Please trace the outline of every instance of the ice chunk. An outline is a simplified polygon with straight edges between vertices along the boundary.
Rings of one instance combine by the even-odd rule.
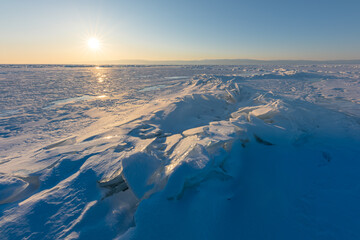
[[[122,174],[126,182],[131,189],[140,200],[143,197],[145,193],[152,189],[153,185],[151,178],[160,166],[161,162],[157,159],[147,154],[143,153],[137,153],[125,159],[123,159],[122,164],[123,169]]]

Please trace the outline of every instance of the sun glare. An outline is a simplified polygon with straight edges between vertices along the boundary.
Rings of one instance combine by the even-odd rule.
[[[100,43],[98,39],[96,38],[90,38],[87,43],[89,48],[93,50],[97,50],[100,49]]]

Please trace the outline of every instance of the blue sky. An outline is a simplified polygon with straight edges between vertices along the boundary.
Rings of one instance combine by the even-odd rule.
[[[167,1],[162,0],[144,1],[129,1],[117,0],[91,1],[14,0],[2,2],[0,10],[0,63],[66,63],[85,62],[94,60],[105,61],[128,59],[166,60],[217,59],[222,58],[281,59],[360,59],[360,1],[307,1],[270,1],[260,0],[234,1],[197,0]],[[94,36],[101,42],[101,49],[95,52],[88,48],[86,43],[87,39]]]

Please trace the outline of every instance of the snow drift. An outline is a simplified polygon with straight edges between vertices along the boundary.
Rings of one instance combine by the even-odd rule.
[[[349,108],[341,108],[341,103],[324,103],[319,96],[317,85],[328,83],[339,84],[339,77],[326,73],[296,70],[274,69],[266,73],[257,73],[246,76],[233,74],[196,74],[192,77],[169,85],[151,88],[159,94],[148,102],[126,110],[120,119],[110,114],[97,114],[97,120],[82,132],[32,150],[16,158],[1,162],[0,189],[0,207],[2,211],[0,222],[0,238],[7,239],[189,239],[360,239],[360,224],[356,219],[360,209],[357,203],[360,197],[359,170],[360,136],[358,100],[345,104]],[[348,78],[357,86],[360,80]],[[80,104],[75,101],[63,104]],[[149,92],[139,90],[138,94]]]

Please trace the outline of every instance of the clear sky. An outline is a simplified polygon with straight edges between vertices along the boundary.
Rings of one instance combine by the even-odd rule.
[[[311,60],[360,59],[360,0],[296,0],[146,0],[99,0],[95,1],[91,0],[3,0],[0,5],[0,63],[84,63],[92,61],[107,61],[127,59],[166,60],[221,59],[229,58],[252,59],[307,59]],[[88,38],[97,38],[101,49],[95,50],[88,46]]]

